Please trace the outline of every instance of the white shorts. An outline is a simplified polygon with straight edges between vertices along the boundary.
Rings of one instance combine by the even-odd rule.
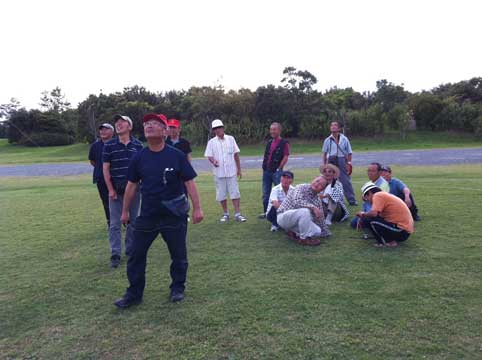
[[[236,176],[230,177],[224,177],[220,178],[215,176],[216,194],[216,199],[218,202],[223,201],[227,199],[228,192],[230,199],[240,199],[240,194],[238,184]]]

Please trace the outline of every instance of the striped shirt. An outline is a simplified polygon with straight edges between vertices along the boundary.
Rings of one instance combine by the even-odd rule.
[[[347,155],[352,154],[352,150],[350,142],[346,136],[340,133],[338,147],[335,138],[331,135],[325,139],[322,148],[322,152],[327,154],[328,158],[330,156],[344,157]]]
[[[131,135],[129,143],[125,145],[119,141],[119,138],[115,138],[109,141],[104,144],[103,159],[103,163],[110,163],[110,171],[111,179],[114,184],[119,184],[127,181],[127,172],[130,161],[138,151],[142,150],[143,146],[141,142],[132,136]]]
[[[217,136],[209,140],[204,155],[206,157],[213,157],[219,164],[218,168],[213,166],[213,175],[220,178],[229,177],[237,176],[237,167],[233,156],[241,151],[240,150],[234,138],[234,137],[225,134],[222,140]]]

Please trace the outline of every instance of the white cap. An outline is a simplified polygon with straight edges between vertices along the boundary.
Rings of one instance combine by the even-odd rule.
[[[364,184],[361,189],[362,195],[365,196],[366,192],[369,192],[367,191],[377,188],[375,189],[380,189],[377,185],[370,181]]]
[[[221,120],[217,119],[215,119],[212,123],[212,129],[219,127],[224,127],[224,126]]]
[[[107,123],[105,123],[101,124],[98,128],[99,130],[103,128],[107,128],[113,130],[114,130],[114,128],[111,124]]]
[[[116,114],[114,117],[114,122],[115,122],[120,119],[121,119],[128,122],[132,128],[133,125],[133,122],[132,121],[129,117],[124,115]]]

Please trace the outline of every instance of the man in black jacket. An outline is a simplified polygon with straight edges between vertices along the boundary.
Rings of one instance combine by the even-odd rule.
[[[263,171],[262,188],[263,213],[259,215],[259,218],[265,218],[272,186],[273,185],[279,185],[283,168],[288,160],[290,148],[287,140],[281,138],[282,125],[274,121],[270,126],[270,134],[271,138],[266,145],[262,167]]]

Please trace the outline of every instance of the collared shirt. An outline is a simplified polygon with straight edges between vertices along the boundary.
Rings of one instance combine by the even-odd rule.
[[[237,167],[233,156],[241,151],[240,150],[233,136],[224,134],[223,140],[216,136],[209,140],[204,155],[206,157],[212,157],[219,162],[219,167],[213,167],[213,175],[220,178],[237,176]]]
[[[171,200],[185,193],[184,182],[194,179],[197,175],[187,158],[180,150],[170,146],[165,146],[161,151],[157,152],[152,151],[147,147],[139,151],[132,159],[129,165],[128,174],[128,180],[135,183],[140,182],[140,191],[142,196],[141,211],[141,216],[155,216],[165,214],[166,209],[162,205],[162,200]]]
[[[390,181],[388,182],[389,186],[389,192],[394,195],[400,198],[405,198],[405,196],[403,190],[408,187],[406,186],[404,182],[397,178],[392,177]]]
[[[103,158],[103,162],[110,163],[110,172],[111,178],[114,183],[121,183],[126,181],[129,163],[136,153],[142,150],[143,146],[141,142],[132,136],[131,136],[129,141],[126,145],[120,142],[119,138],[112,139],[104,144]]]
[[[280,204],[284,201],[288,194],[294,190],[294,186],[290,185],[287,193],[284,191],[281,184],[278,184],[272,188],[270,195],[266,214],[268,214],[271,209],[273,205],[272,202],[275,200],[279,202]]]
[[[281,214],[286,211],[290,210],[294,210],[302,208],[314,207],[318,208],[321,212],[323,214],[323,205],[318,193],[315,193],[312,189],[310,184],[301,184],[296,186],[294,190],[288,194],[286,198],[277,210],[277,214]],[[316,218],[312,215],[312,221],[316,224],[321,228],[321,236],[324,237],[328,236],[331,234],[326,224],[323,216],[320,219]]]
[[[410,233],[414,233],[414,223],[410,211],[404,201],[394,195],[384,192],[379,192],[374,194],[373,193],[372,204],[372,210],[378,212],[383,219],[389,222],[396,224],[398,228],[400,228]]]
[[[330,156],[344,157],[347,155],[352,154],[352,150],[350,142],[346,136],[340,133],[338,147],[335,138],[331,135],[325,139],[322,148],[322,152],[327,154],[328,158]]]
[[[176,141],[173,141],[170,137],[166,137],[166,144],[167,144],[176,148],[180,150],[185,154],[187,155],[193,152],[192,151],[189,141],[181,137],[178,137]]]
[[[102,182],[104,181],[103,174],[103,154],[104,142],[100,139],[91,144],[89,151],[88,159],[95,163],[93,170],[93,183]]]
[[[331,183],[327,185],[323,193],[324,195],[328,195],[334,203],[343,203],[344,193],[342,184],[337,179],[332,187]],[[323,202],[327,204],[328,204],[329,200],[328,198],[323,198]]]

